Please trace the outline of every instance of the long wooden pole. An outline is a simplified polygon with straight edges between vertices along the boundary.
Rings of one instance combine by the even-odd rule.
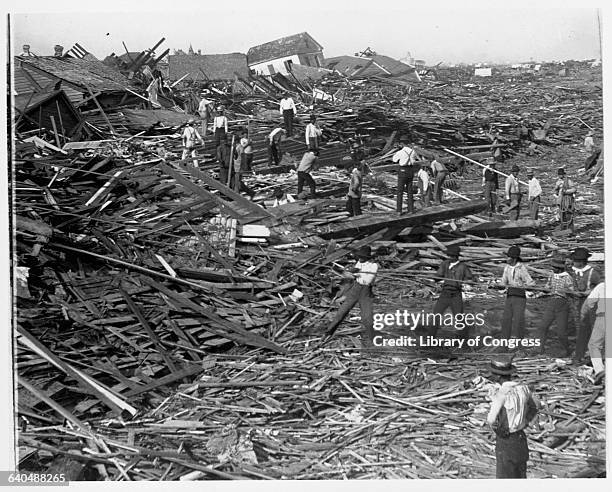
[[[455,156],[477,165],[483,168],[489,167],[485,165],[469,158],[451,150],[444,148],[443,150]],[[498,174],[507,178],[510,176],[496,169],[490,168],[490,170]],[[528,183],[523,181],[517,180],[522,184],[523,184],[528,187]]]

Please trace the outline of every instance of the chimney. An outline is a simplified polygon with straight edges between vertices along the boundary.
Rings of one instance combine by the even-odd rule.
[[[198,49],[198,55],[201,55],[201,49]]]
[[[22,55],[26,56],[30,56],[30,45],[28,44],[24,44],[23,47],[23,51]]]
[[[54,46],[54,56],[57,57],[62,57],[63,55],[63,53],[64,47],[58,44]]]

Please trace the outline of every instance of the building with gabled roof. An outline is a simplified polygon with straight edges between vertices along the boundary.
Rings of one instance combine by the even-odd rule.
[[[311,36],[306,31],[298,34],[285,37],[256,46],[250,48],[247,53],[247,59],[248,67],[257,74],[268,75],[273,75],[277,73],[288,74],[291,70],[292,65],[298,64],[313,67],[322,67],[324,59],[323,54],[323,47]]]

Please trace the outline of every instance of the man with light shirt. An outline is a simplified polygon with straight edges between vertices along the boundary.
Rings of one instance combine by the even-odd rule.
[[[595,373],[595,384],[600,383],[604,377],[605,369],[603,362],[603,356],[605,345],[606,326],[605,323],[605,283],[601,282],[594,288],[584,302],[581,309],[581,319],[587,321],[589,312],[595,308],[596,314],[595,320],[591,336],[589,340],[588,347],[592,365]]]
[[[321,131],[316,124],[316,115],[311,115],[310,119],[310,123],[306,126],[305,133],[305,140],[309,150],[319,150],[319,139],[321,135]]]
[[[520,190],[518,176],[520,170],[517,165],[513,165],[510,175],[506,178],[505,187],[505,195],[510,207],[508,211],[510,215],[510,220],[518,220],[520,212],[520,204],[522,196]]]
[[[512,336],[523,339],[525,331],[526,288],[536,285],[520,257],[520,248],[517,246],[511,246],[507,252],[508,259],[501,280],[501,284],[507,288],[507,295],[503,314],[501,338],[506,340]]]
[[[407,205],[407,213],[413,213],[413,180],[415,172],[415,164],[417,157],[417,152],[406,144],[405,145],[392,156],[392,161],[398,163],[398,180],[397,191],[396,210],[398,214],[402,214],[403,208],[403,195],[405,190],[408,196]]]
[[[542,189],[538,180],[534,177],[534,173],[531,169],[527,172],[528,182],[528,202],[530,218],[534,220],[538,219],[539,208],[541,199]]]
[[[297,110],[295,104],[293,100],[290,96],[288,92],[286,92],[280,102],[280,106],[279,110],[284,120],[285,127],[289,136],[292,137],[293,125],[293,117],[297,114]]]
[[[378,263],[372,260],[372,254],[370,246],[362,246],[355,254],[357,261],[355,267],[348,269],[355,281],[349,291],[344,302],[340,307],[336,315],[328,327],[324,342],[331,337],[335,331],[337,327],[354,306],[359,302],[361,313],[361,321],[363,326],[361,335],[362,339],[362,346],[367,347],[371,347],[373,343],[374,332],[373,327],[373,296],[372,289],[379,267]]]
[[[303,187],[305,183],[309,185],[311,198],[316,198],[316,184],[310,173],[311,170],[316,166],[318,155],[318,151],[309,151],[305,152],[297,169],[297,175],[298,179],[297,184],[297,190],[298,198],[302,198]]]
[[[277,165],[280,163],[282,155],[280,145],[282,138],[285,133],[285,130],[277,126],[267,137],[268,147],[268,166]]]

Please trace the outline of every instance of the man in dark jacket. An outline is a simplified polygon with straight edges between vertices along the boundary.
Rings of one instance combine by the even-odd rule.
[[[473,276],[468,266],[459,260],[460,250],[459,246],[455,245],[450,245],[446,252],[450,258],[442,262],[436,273],[436,280],[444,279],[441,293],[433,309],[433,313],[442,315],[449,307],[453,315],[464,312],[463,298],[462,294],[463,282],[472,280]],[[435,336],[439,327],[438,322],[428,327],[428,335]],[[468,326],[459,331],[459,336],[464,339],[468,337]]]

